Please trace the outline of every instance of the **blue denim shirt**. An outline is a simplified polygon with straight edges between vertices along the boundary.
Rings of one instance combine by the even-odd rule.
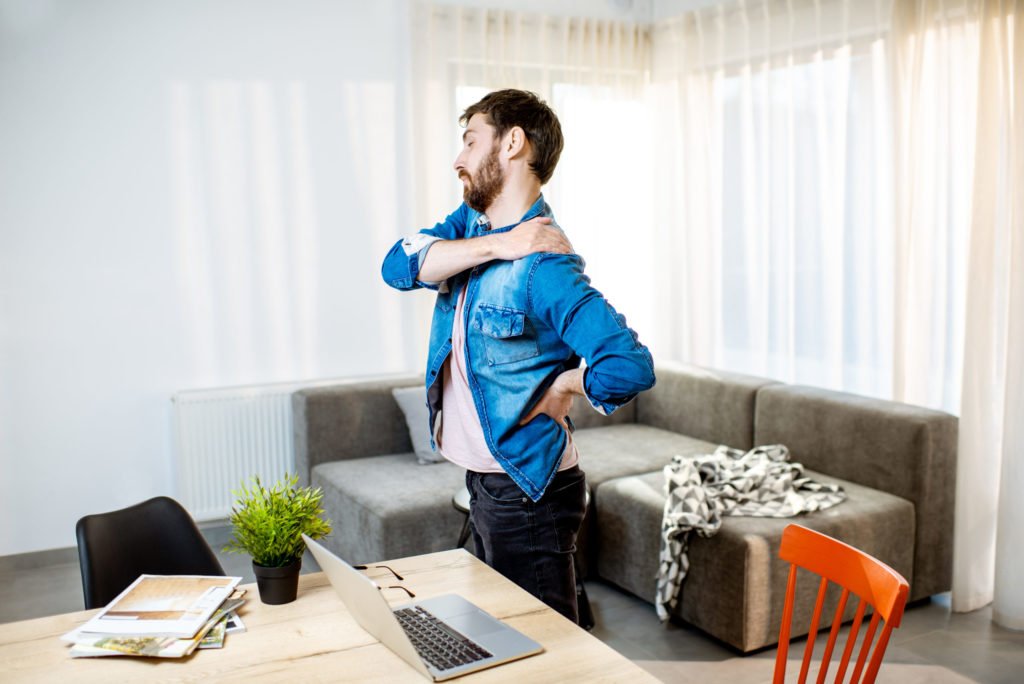
[[[586,362],[582,386],[591,405],[602,414],[609,414],[655,384],[652,356],[624,320],[589,282],[582,258],[574,254],[535,253],[514,261],[493,260],[436,284],[418,280],[420,262],[434,241],[459,239],[509,231],[516,225],[492,230],[487,217],[463,204],[442,222],[396,243],[384,259],[381,275],[387,284],[402,291],[425,287],[438,291],[433,316],[426,373],[427,397],[431,435],[441,403],[443,365],[452,350],[452,334],[456,304],[462,288],[468,288],[464,305],[467,374],[485,439],[494,458],[533,501],[539,500],[557,471],[568,438],[563,427],[543,413],[524,426],[518,424],[562,372],[579,366],[582,357]],[[522,222],[538,216],[554,217],[541,195],[523,217]]]

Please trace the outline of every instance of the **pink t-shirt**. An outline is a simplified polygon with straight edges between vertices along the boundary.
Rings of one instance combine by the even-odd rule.
[[[448,460],[471,471],[497,473],[505,472],[488,448],[479,419],[469,384],[465,366],[465,343],[464,306],[467,287],[463,287],[458,297],[452,334],[452,352],[443,368],[443,386],[441,423],[436,439],[439,452]],[[570,433],[559,469],[564,470],[577,464],[579,455]]]

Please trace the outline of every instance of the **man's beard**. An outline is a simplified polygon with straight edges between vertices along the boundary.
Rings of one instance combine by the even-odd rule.
[[[483,214],[501,192],[504,182],[504,175],[498,159],[498,148],[496,144],[491,152],[483,161],[479,169],[475,175],[469,175],[469,181],[464,188],[464,200],[469,207]]]

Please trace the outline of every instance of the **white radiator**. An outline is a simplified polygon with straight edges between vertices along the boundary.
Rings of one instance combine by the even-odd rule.
[[[271,385],[269,386],[179,392],[172,397],[174,422],[178,499],[197,521],[219,520],[229,517],[234,498],[231,492],[257,474],[265,484],[274,483],[284,475],[295,471],[292,429],[291,395],[300,385]]]

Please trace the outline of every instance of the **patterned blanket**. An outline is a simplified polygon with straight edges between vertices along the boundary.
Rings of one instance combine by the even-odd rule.
[[[676,456],[664,469],[666,501],[664,509],[656,608],[659,618],[664,622],[678,603],[681,586],[689,567],[687,555],[689,536],[693,530],[702,537],[712,537],[720,528],[723,515],[769,517],[790,517],[801,513],[826,509],[844,500],[847,496],[839,486],[815,482],[804,476],[802,464],[790,462],[788,449],[782,445],[757,447],[747,452],[721,446],[712,454],[693,457]]]

